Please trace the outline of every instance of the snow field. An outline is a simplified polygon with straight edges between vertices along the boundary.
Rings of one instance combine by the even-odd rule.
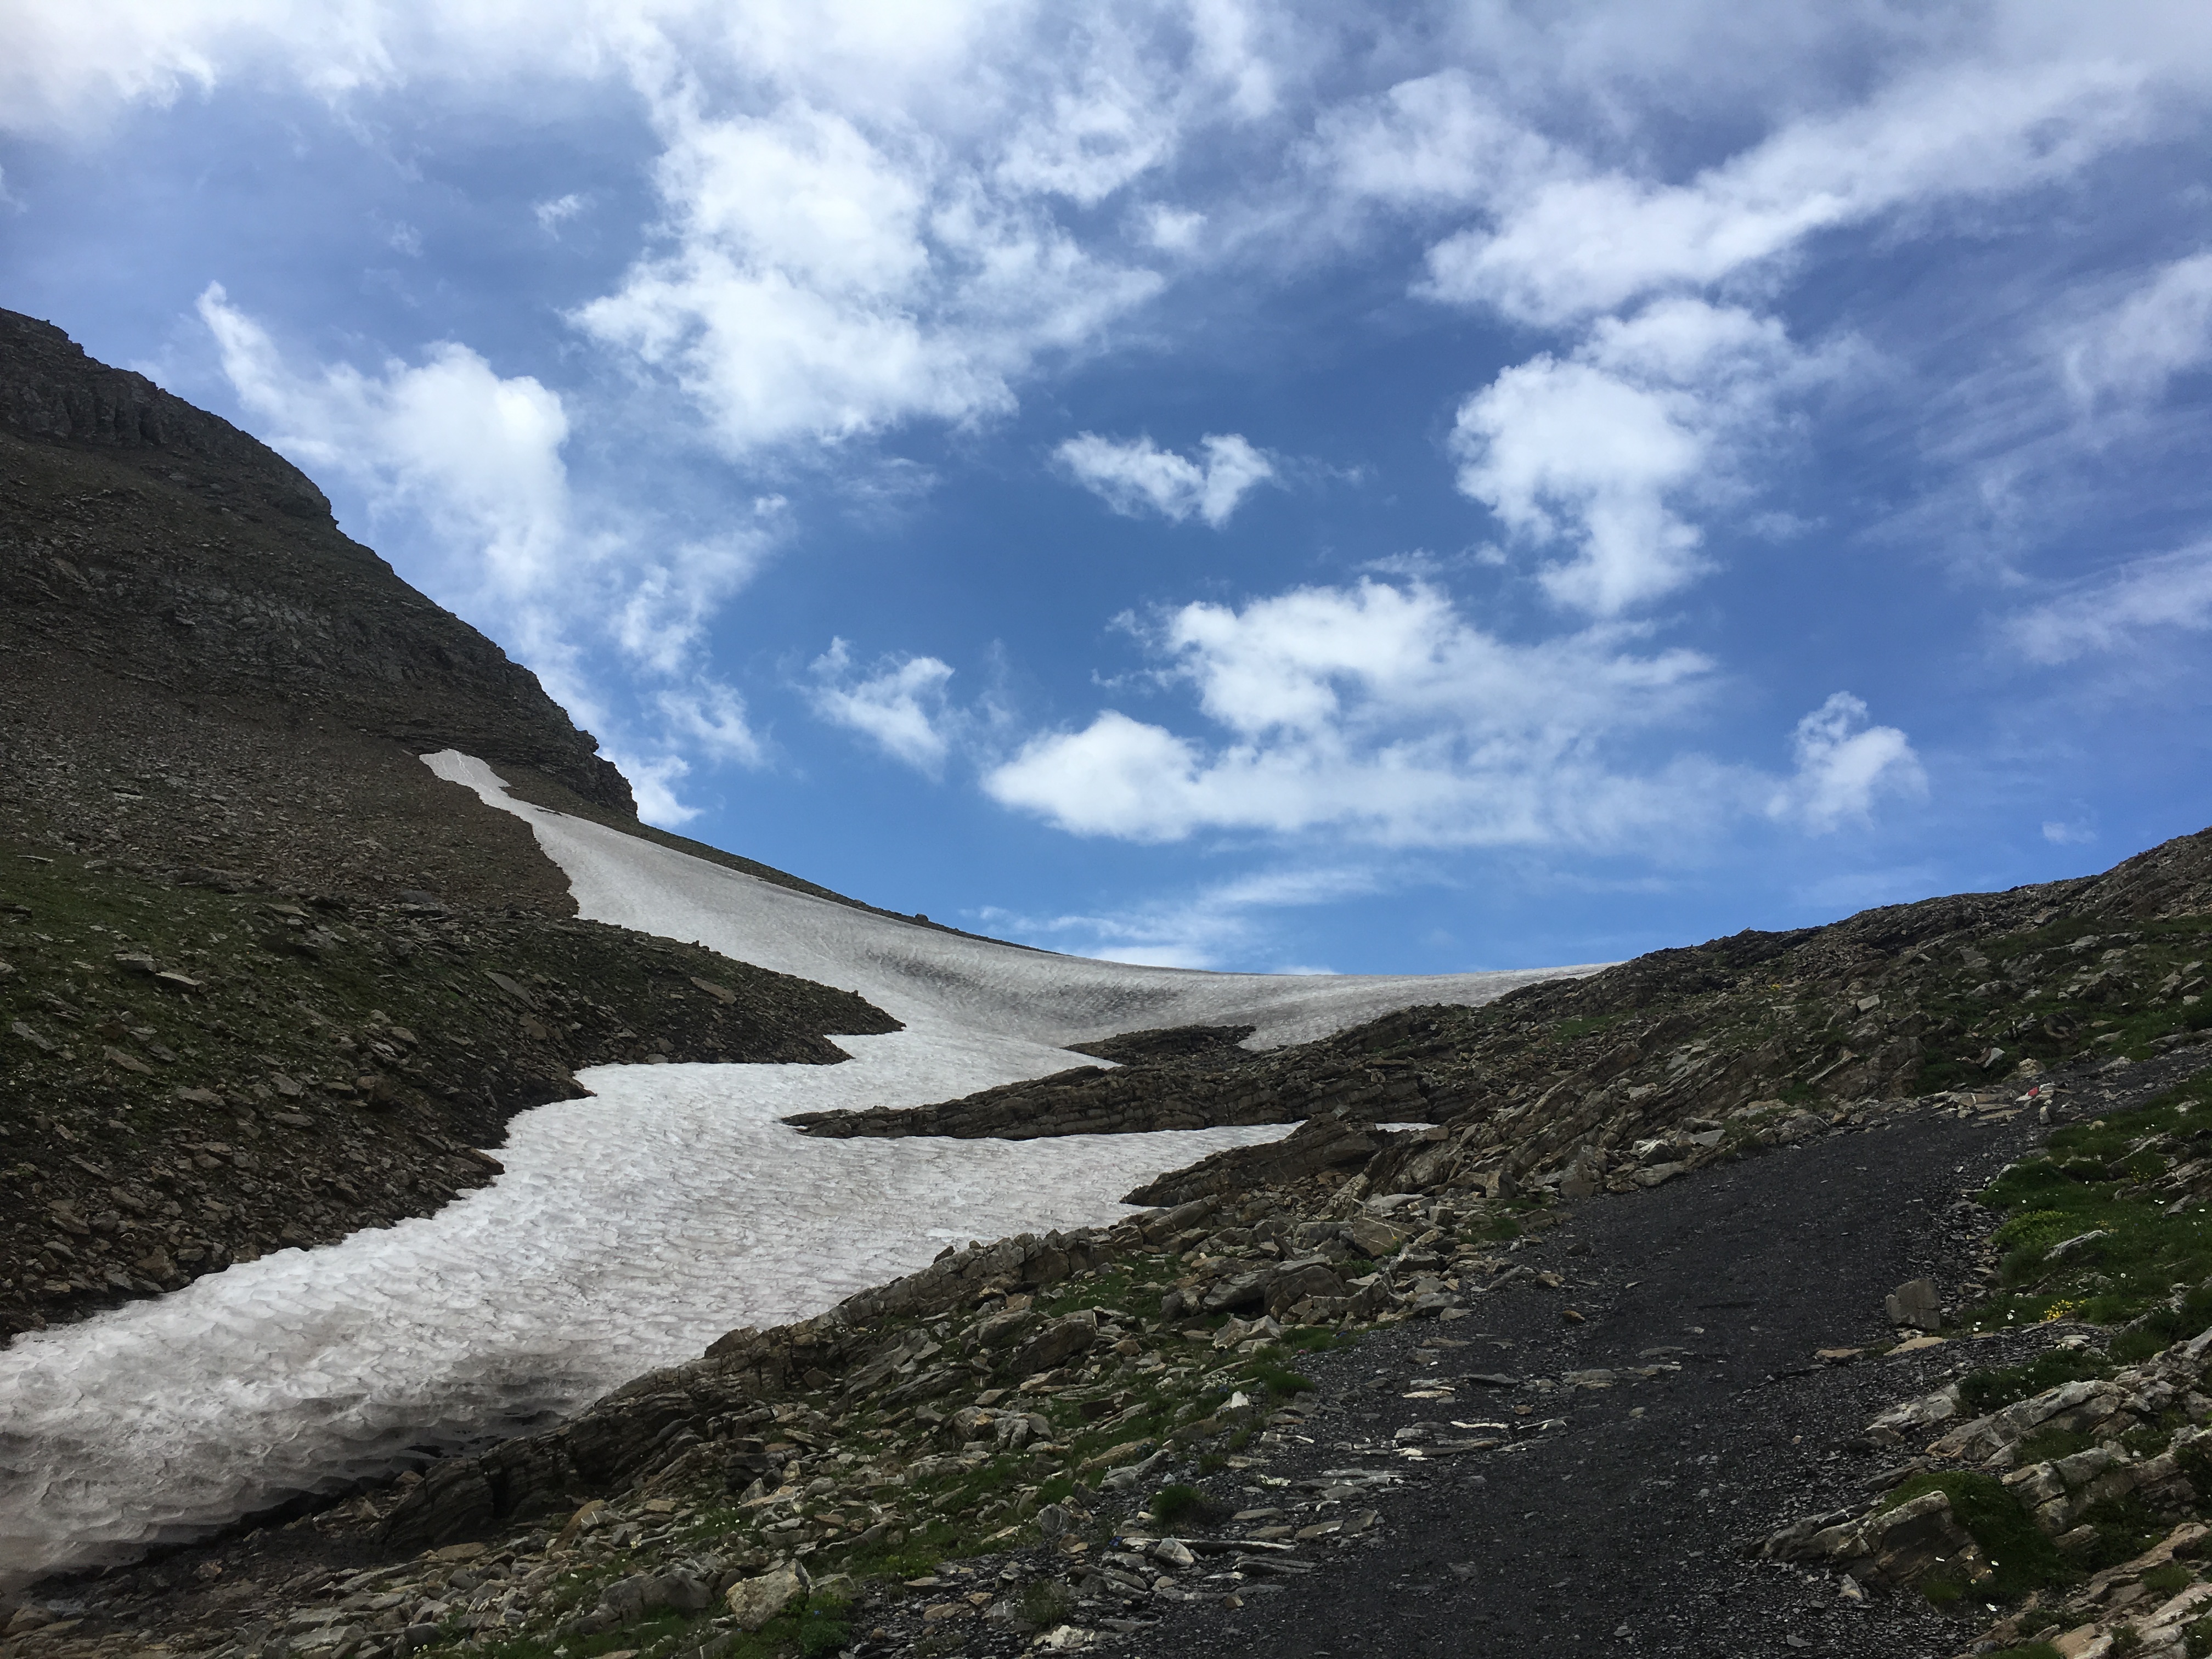
[[[727,1329],[809,1316],[855,1291],[924,1266],[948,1243],[1111,1222],[1120,1193],[1213,1151],[1279,1138],[1288,1126],[1031,1140],[813,1139],[777,1121],[793,1112],[926,1103],[1083,1063],[1058,1045],[1145,1026],[1255,1023],[1259,1045],[1299,1041],[1413,1002],[1479,1002],[1547,973],[1350,978],[1215,975],[1097,963],[957,938],[783,889],[586,821],[516,803],[483,763],[450,752],[425,757],[436,772],[530,822],[545,851],[569,874],[582,915],[711,945],[734,957],[857,991],[908,1024],[898,1034],[836,1039],[854,1058],[839,1065],[607,1066],[581,1074],[592,1097],[538,1108],[512,1121],[501,1178],[438,1212],[313,1250],[287,1249],[73,1326],[21,1337],[0,1356],[0,1584],[131,1555],[147,1544],[193,1534],[283,1498],[388,1468],[409,1450],[549,1424],[646,1370],[690,1358]]]

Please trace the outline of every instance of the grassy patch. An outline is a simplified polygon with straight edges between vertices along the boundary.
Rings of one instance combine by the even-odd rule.
[[[2148,1589],[2162,1596],[2171,1596],[2194,1582],[2196,1575],[2188,1566],[2178,1562],[2170,1562],[2143,1573],[2141,1581]]]
[[[1311,1379],[1282,1364],[1279,1360],[1255,1354],[1249,1364],[1247,1375],[1277,1398],[1289,1398],[1313,1389],[1315,1385]]]
[[[1945,1493],[1955,1519],[1976,1541],[1992,1570],[1988,1583],[1976,1587],[1978,1595],[2012,1601],[2033,1591],[2072,1583],[2081,1576],[2002,1482],[1988,1475],[1966,1471],[1917,1475],[1892,1491],[1881,1505],[1885,1510],[1936,1490]],[[1966,1587],[1933,1577],[1922,1586],[1930,1601],[1941,1602],[1945,1586],[1954,1599]]]
[[[1067,1620],[1074,1613],[1075,1597],[1067,1585],[1055,1578],[1036,1579],[1024,1587],[1020,1603],[1020,1617],[1024,1623],[1039,1629],[1049,1629]]]
[[[2212,917],[2185,917],[2147,922],[2106,917],[2075,918],[1984,942],[1984,965],[1956,972],[1950,985],[1930,988],[1921,999],[1921,1010],[1940,1037],[1913,1085],[1917,1092],[1990,1086],[1997,1080],[1962,1052],[1996,1045],[2006,1052],[2006,1066],[2031,1057],[2049,1067],[2089,1054],[2148,1055],[2158,1037],[2212,1026],[2212,1002],[2185,1007],[2157,990],[2172,971],[2212,953]],[[2002,987],[1994,1000],[1971,995],[1977,981]],[[2125,957],[2107,964],[2104,951],[2124,946]],[[2067,948],[2094,934],[2094,943],[2078,951]]]
[[[2023,1364],[1971,1372],[1958,1384],[1963,1413],[1970,1419],[1991,1413],[2069,1382],[2100,1378],[2110,1375],[2113,1366],[2102,1354],[2089,1349],[2056,1348]]]
[[[2081,1516],[2081,1522],[2093,1528],[2095,1535],[2093,1544],[2078,1557],[2092,1571],[2119,1565],[2148,1550],[2166,1530],[2166,1525],[2137,1499],[2129,1497],[2106,1500],[2090,1507]]]
[[[1996,1233],[2002,1293],[1980,1310],[1972,1322],[1986,1329],[2069,1315],[2103,1325],[2140,1322],[2115,1342],[2112,1357],[2123,1362],[2144,1357],[2212,1323],[2212,1290],[2201,1288],[2212,1274],[2212,1209],[2195,1202],[2170,1215],[2166,1195],[2145,1188],[2178,1164],[2212,1157],[2212,1076],[2200,1076],[2144,1107],[2053,1132],[2045,1156],[2010,1168],[1980,1196],[2008,1218]],[[2105,1236],[2069,1248],[2053,1260],[2056,1246],[2094,1232]]]

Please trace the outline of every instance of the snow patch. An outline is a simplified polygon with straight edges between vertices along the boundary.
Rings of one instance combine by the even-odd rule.
[[[794,1112],[920,1105],[1090,1062],[1060,1045],[1152,1025],[1255,1023],[1257,1046],[1299,1042],[1413,1002],[1480,1002],[1547,973],[1360,978],[1220,975],[1099,963],[959,938],[795,892],[575,817],[516,803],[489,766],[452,751],[424,757],[436,772],[525,818],[567,873],[584,916],[708,945],[734,957],[858,992],[907,1024],[902,1033],[836,1039],[854,1058],[839,1065],[674,1065],[598,1067],[581,1074],[592,1096],[525,1112],[512,1121],[501,1178],[438,1212],[313,1250],[286,1249],[71,1327],[18,1337],[0,1364],[0,1583],[131,1556],[147,1545],[192,1535],[283,1498],[390,1468],[410,1447],[450,1446],[547,1425],[645,1370],[694,1357],[724,1331],[819,1314],[851,1292],[927,1265],[946,1243],[1109,1223],[1125,1212],[1117,1194],[1215,1151],[1278,1139],[1291,1125],[1030,1140],[813,1139],[777,1121]]]

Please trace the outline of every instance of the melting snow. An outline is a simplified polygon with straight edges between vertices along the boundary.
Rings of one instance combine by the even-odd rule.
[[[1417,1001],[1479,1003],[1547,973],[1364,977],[1219,975],[1098,963],[963,939],[794,892],[580,819],[517,803],[484,763],[450,751],[424,757],[435,772],[530,822],[544,849],[568,873],[582,915],[711,945],[732,957],[857,991],[907,1024],[899,1034],[836,1039],[854,1058],[838,1066],[608,1066],[581,1074],[592,1097],[542,1107],[513,1120],[501,1179],[437,1213],[310,1251],[287,1249],[71,1327],[20,1337],[0,1358],[0,1583],[129,1555],[145,1544],[191,1534],[291,1494],[389,1468],[408,1450],[545,1424],[647,1369],[692,1357],[729,1328],[804,1318],[858,1289],[923,1266],[949,1242],[1111,1222],[1122,1191],[1213,1151],[1274,1139],[1288,1126],[1030,1140],[811,1139],[776,1121],[795,1111],[927,1103],[1080,1063],[1059,1046],[1134,1029],[1196,1023],[1256,1024],[1255,1046],[1302,1041]]]

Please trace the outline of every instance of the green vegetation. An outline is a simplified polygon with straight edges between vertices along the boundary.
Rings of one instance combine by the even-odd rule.
[[[1995,1477],[1970,1471],[1915,1475],[1887,1494],[1880,1507],[1887,1510],[1935,1491],[1943,1492],[1958,1522],[1974,1540],[1991,1569],[1987,1581],[1970,1587],[1991,1599],[2017,1600],[2033,1591],[2071,1583],[2080,1577],[2079,1571],[2063,1557],[2009,1491]],[[1923,1582],[1923,1593],[1939,1606],[1958,1598],[1969,1586],[1958,1580],[1937,1575]]]
[[[2212,1324],[2212,1210],[2198,1200],[2182,1204],[2154,1183],[2179,1165],[2212,1156],[2212,1075],[2202,1075],[2143,1108],[2055,1130],[2044,1156],[2011,1167],[1981,1194],[1982,1201],[2008,1217],[1996,1233],[2002,1292],[1977,1312],[1972,1323],[1987,1329],[2067,1316],[2100,1324],[2128,1326],[2111,1343],[2112,1362],[2138,1360]],[[2063,1368],[2105,1362],[2051,1355],[2038,1361],[2039,1382],[2021,1370],[2009,1398],[2021,1398],[2075,1376],[2107,1373]],[[1996,1384],[1981,1383],[1966,1402],[1978,1412],[2002,1404]]]
[[[1929,988],[1919,999],[1919,1009],[1933,1030],[1954,1034],[1948,1043],[1933,1043],[1913,1089],[1921,1093],[1988,1085],[1991,1077],[1958,1051],[1978,1042],[2002,1047],[2010,1063],[2031,1058],[2050,1067],[2094,1053],[2146,1058],[2158,1039],[2183,1031],[2212,1028],[2212,998],[2189,1006],[2155,994],[2166,977],[2212,954],[2212,918],[2194,916],[2150,921],[2079,916],[1984,941],[1981,964],[1952,973],[1947,984]],[[2000,988],[1994,1002],[1972,992],[1992,982]],[[2126,951],[2108,963],[2106,952]]]
[[[2148,1589],[2163,1596],[2170,1596],[2196,1581],[2196,1575],[2190,1568],[2178,1562],[2170,1562],[2142,1573],[2141,1581]]]
[[[2068,1382],[2100,1378],[2110,1375],[2113,1366],[2102,1354],[2089,1349],[2056,1348],[2016,1366],[1973,1371],[1958,1382],[1963,1414],[1969,1418],[1982,1416]]]
[[[1075,1597],[1066,1584],[1055,1579],[1037,1579],[1024,1588],[1019,1608],[1023,1621],[1036,1628],[1048,1629],[1066,1621],[1074,1613]]]
[[[1300,1393],[1310,1391],[1316,1386],[1310,1379],[1281,1364],[1279,1360],[1264,1358],[1255,1354],[1249,1368],[1249,1376],[1278,1398],[1291,1398]]]
[[[1163,1525],[1172,1526],[1194,1515],[1200,1514],[1208,1507],[1206,1497],[1196,1488],[1184,1484],[1174,1484],[1163,1488],[1153,1497],[1149,1507],[1152,1516]]]

